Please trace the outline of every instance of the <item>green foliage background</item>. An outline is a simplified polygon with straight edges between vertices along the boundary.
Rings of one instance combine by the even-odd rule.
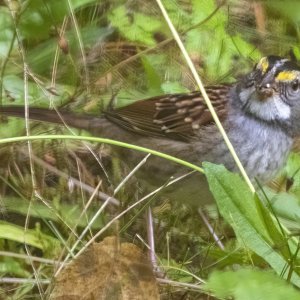
[[[116,106],[126,105],[134,101],[166,93],[185,92],[196,89],[195,83],[155,1],[98,1],[84,0],[60,1],[28,0],[10,1],[0,1],[0,99],[2,104],[24,104],[25,97],[31,105],[46,107],[64,107],[73,111],[99,114],[115,94]],[[154,214],[158,224],[155,237],[159,259],[166,268],[168,278],[183,283],[198,284],[197,277],[207,279],[207,286],[196,289],[162,287],[162,299],[204,299],[210,293],[217,299],[233,296],[237,299],[279,299],[280,292],[289,295],[288,299],[296,299],[300,293],[292,287],[300,287],[299,275],[298,240],[295,236],[299,229],[299,174],[300,163],[299,154],[291,154],[288,164],[281,177],[283,183],[286,177],[293,178],[291,188],[268,188],[253,197],[239,177],[219,167],[207,164],[205,170],[222,218],[219,215],[215,205],[205,207],[205,211],[219,236],[223,237],[224,249],[219,248],[193,209],[183,203],[153,202]],[[221,1],[205,0],[173,1],[167,0],[164,4],[186,47],[202,79],[207,85],[225,82],[233,82],[249,70],[260,57],[268,54],[287,55],[291,50],[296,58],[300,59],[299,38],[299,15],[300,3],[293,1]],[[25,143],[0,146],[0,167],[2,220],[0,224],[0,275],[4,278],[34,278],[33,266],[29,261],[7,255],[12,253],[57,259],[66,243],[72,244],[76,239],[69,229],[77,225],[76,230],[79,235],[99,206],[99,202],[92,205],[84,218],[79,217],[90,194],[84,193],[78,187],[72,188],[69,179],[48,174],[41,165],[36,170],[38,193],[32,185],[32,176]],[[75,174],[94,187],[103,174],[94,176],[94,162],[91,154],[82,151],[82,144],[58,140],[33,142],[34,154],[47,160],[54,160],[59,169],[71,175]],[[140,207],[119,220],[121,237],[129,241],[133,241],[136,233],[143,234],[145,229]],[[28,283],[14,283],[8,286],[2,283],[0,298],[15,299],[41,296],[41,289]],[[92,226],[91,235],[101,229],[116,213],[129,205],[135,185],[131,185],[131,192],[124,190],[119,196],[123,201],[123,207],[106,210]],[[3,119],[0,128],[1,138],[25,135],[24,120]],[[123,176],[117,159],[108,161],[109,181],[118,182]],[[52,279],[54,266],[40,263],[35,271],[41,279]],[[56,126],[34,124],[31,134],[62,132]],[[106,184],[103,191],[112,193],[114,184]],[[84,167],[77,169],[77,161],[83,162]],[[110,150],[105,150],[104,155],[110,157]],[[115,233],[116,229],[111,229],[107,234]],[[279,291],[268,286],[280,287]],[[289,227],[288,232],[281,224]]]

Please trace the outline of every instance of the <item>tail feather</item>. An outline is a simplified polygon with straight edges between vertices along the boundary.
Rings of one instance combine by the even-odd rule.
[[[92,120],[97,121],[101,120],[101,118],[97,118],[91,115],[81,115],[64,111],[60,111],[47,109],[43,108],[29,107],[29,119],[38,121],[54,123],[59,124],[65,124],[71,127],[77,128],[79,129],[90,130],[91,126]],[[21,118],[25,118],[25,108],[22,106],[0,106],[0,115],[12,116]]]

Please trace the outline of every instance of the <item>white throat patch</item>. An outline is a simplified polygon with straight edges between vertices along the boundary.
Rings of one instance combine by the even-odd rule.
[[[291,108],[281,100],[279,96],[275,95],[271,97],[264,101],[258,100],[258,96],[256,95],[255,88],[253,87],[244,90],[240,92],[240,98],[242,102],[247,105],[247,109],[253,114],[263,120],[269,121],[274,120],[286,120],[290,118],[291,112]]]

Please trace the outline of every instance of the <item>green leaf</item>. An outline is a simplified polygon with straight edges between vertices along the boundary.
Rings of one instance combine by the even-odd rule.
[[[165,94],[174,93],[188,93],[189,91],[188,89],[183,87],[179,82],[169,81],[167,81],[163,83],[161,87],[162,87],[163,91]]]
[[[42,233],[37,230],[33,230],[31,229],[25,230],[23,227],[11,224],[4,221],[0,221],[0,239],[6,239],[18,242],[22,244],[26,243],[28,245],[33,246],[42,250],[49,253],[50,251],[53,255],[57,255],[61,251],[60,246],[60,242],[56,239],[48,235]]]
[[[294,193],[299,196],[300,196],[300,157],[299,153],[291,153],[289,156],[287,164],[285,168],[286,174],[287,177],[293,179],[293,183],[292,186],[289,191],[293,192]]]
[[[287,261],[291,258],[292,254],[287,241],[287,238],[283,233],[279,227],[274,221],[274,218],[272,218],[269,212],[257,196],[256,194],[255,196],[255,201],[258,212],[260,214],[260,218],[264,223],[267,230],[271,238],[274,245]],[[296,251],[296,249],[293,250]]]
[[[96,210],[96,208],[90,210],[85,214],[85,218],[80,217],[82,213],[82,207],[79,205],[64,203],[60,203],[58,207],[51,210],[42,203],[38,202],[35,202],[31,204],[30,214],[29,212],[30,217],[40,218],[53,221],[54,222],[61,222],[62,219],[68,226],[72,228],[76,225],[80,227],[85,227],[87,224],[89,219],[91,219]],[[9,212],[17,213],[26,216],[28,212],[29,201],[23,199],[11,197],[5,197],[0,200],[4,205],[5,209]],[[91,228],[98,229],[103,225],[103,221],[100,216],[92,225]]]
[[[275,212],[281,217],[283,217],[290,220],[298,222],[298,223],[300,227],[300,211],[299,198],[292,194],[288,194],[288,193],[283,192],[276,195],[272,198],[272,206]]]
[[[263,220],[261,212],[257,210],[256,204],[253,196],[246,184],[239,176],[226,170],[224,166],[219,166],[207,162],[203,164],[206,176],[211,190],[214,196],[221,214],[224,218],[233,228],[237,236],[243,245],[251,250],[261,257],[275,270],[277,274],[282,274],[289,262],[283,256],[281,252],[274,247],[279,239],[277,235],[279,234],[278,229],[268,221],[267,223]],[[298,274],[294,270],[291,280],[295,285],[300,286],[300,279]],[[266,225],[274,227],[266,229]],[[275,233],[276,231],[276,240],[273,240]],[[280,240],[285,240],[283,234]],[[285,279],[288,273],[284,273]],[[295,250],[297,245],[293,244]],[[293,259],[291,256],[289,259]],[[266,214],[267,212],[262,213]]]
[[[129,40],[139,42],[143,44],[154,46],[156,42],[152,34],[157,31],[161,28],[162,24],[160,21],[153,16],[148,16],[144,14],[139,13],[135,13],[132,15],[129,14],[124,5],[121,5],[114,10],[109,16],[109,19],[113,26],[117,28],[123,36]]]
[[[300,299],[300,293],[291,286],[274,274],[269,272],[247,269],[243,269],[236,271],[232,271],[222,272],[218,271],[213,273],[203,288],[207,291],[210,291],[215,296],[221,298],[230,297],[234,297],[235,300],[256,300],[265,299],[280,300],[285,299],[292,300],[296,300]]]
[[[39,42],[39,44],[32,48],[27,50],[27,59],[28,63],[32,69],[36,72],[40,73],[47,74],[51,71],[53,66],[53,62],[57,45],[57,37],[52,37],[54,38],[49,38],[43,42]],[[98,43],[104,42],[109,35],[113,33],[113,28],[103,27],[104,28],[91,24],[80,29],[80,34],[83,44],[87,47],[95,44],[95,40]],[[64,76],[63,78],[66,83],[75,85],[75,80],[71,78],[78,76],[78,66],[69,60],[68,56],[60,55],[59,60],[60,69]],[[74,29],[66,32],[64,36],[68,42],[69,51],[76,56],[78,55],[79,47],[78,40],[78,36]]]
[[[8,55],[8,51],[10,47],[12,39],[14,34],[12,33],[14,32],[12,20],[10,13],[7,7],[0,6],[0,29],[1,27],[0,34],[0,62]]]
[[[14,258],[10,257],[3,257],[3,261],[5,262],[0,262],[0,276],[6,276],[8,273],[10,276],[13,275],[19,277],[23,277],[28,278],[32,275],[27,271],[26,271],[24,267],[22,267],[22,264]]]
[[[162,93],[161,85],[161,81],[160,77],[158,73],[155,69],[154,67],[148,59],[147,57],[142,57],[141,60],[143,64],[147,76],[148,84],[149,93],[150,91],[154,91],[157,93]]]
[[[256,206],[254,201],[254,197],[245,182],[241,179],[239,175],[227,171],[224,166],[211,164],[206,162],[203,164],[205,168],[205,173],[208,180],[209,186],[215,198],[221,212],[226,219],[231,225],[235,226],[236,219],[234,217],[238,218],[242,217],[243,225],[250,225],[256,232],[260,232],[266,239],[270,239],[270,238],[264,224],[263,220],[259,217]]]
[[[22,13],[22,17],[20,20],[19,27],[22,34],[25,38],[34,40],[44,38],[48,38],[51,27],[61,23],[66,14],[68,14],[68,6],[67,1],[47,1],[47,2],[40,0],[32,0],[28,1],[26,7],[24,4],[24,9]]]
[[[299,24],[300,20],[299,12],[300,8],[300,4],[298,1],[290,0],[281,1],[277,1],[271,0],[273,1],[266,1],[266,5],[276,11],[276,13],[280,15],[282,17],[284,17],[291,21],[292,24]]]

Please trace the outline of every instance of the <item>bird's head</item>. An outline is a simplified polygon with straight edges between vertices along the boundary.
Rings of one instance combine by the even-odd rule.
[[[245,113],[264,122],[281,124],[290,127],[296,127],[300,129],[300,66],[295,62],[288,59],[277,56],[269,56],[261,59],[250,73],[243,78],[237,86],[238,99],[240,106]]]

